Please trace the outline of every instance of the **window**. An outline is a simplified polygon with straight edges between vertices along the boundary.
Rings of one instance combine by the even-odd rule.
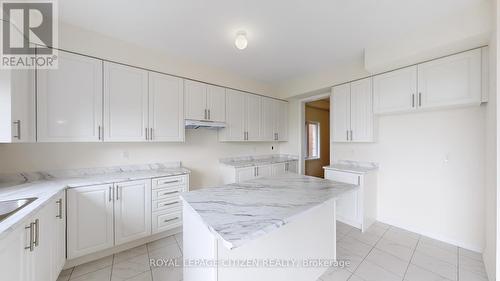
[[[319,159],[320,141],[319,135],[320,133],[320,124],[317,122],[312,122],[308,121],[307,123],[306,121],[306,134],[307,142],[306,140],[307,148],[307,152],[306,159]]]

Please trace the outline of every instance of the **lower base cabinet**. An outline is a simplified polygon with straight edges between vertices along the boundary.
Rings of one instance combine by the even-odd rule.
[[[341,196],[337,201],[337,220],[357,228],[364,232],[367,229],[376,221],[377,215],[377,175],[375,172],[363,174],[326,169],[325,170],[325,178],[331,180],[344,183],[358,185],[358,188]]]
[[[38,281],[45,280],[52,281],[56,280],[65,262],[65,246],[64,223],[65,219],[62,206],[58,206],[63,203],[64,191],[57,195],[56,199],[52,200],[33,216],[24,221],[26,222],[16,229],[0,242],[0,279],[12,281]]]
[[[286,162],[271,164],[254,166],[246,167],[239,168],[230,166],[223,166],[222,171],[224,179],[224,184],[237,183],[258,178],[270,176],[274,176],[281,175],[287,173],[298,173],[298,161],[294,160]]]

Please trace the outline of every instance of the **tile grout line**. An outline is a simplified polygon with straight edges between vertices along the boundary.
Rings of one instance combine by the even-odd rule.
[[[68,280],[71,280],[71,277],[75,268],[76,267],[72,267],[71,270],[71,272],[70,272]]]
[[[115,254],[113,254],[112,258],[112,262],[110,275],[109,280],[111,281],[112,279],[114,264]]]
[[[415,246],[415,249],[413,251],[409,261],[407,267],[403,276],[403,281],[406,277],[407,272],[409,268],[409,266],[413,263],[411,263],[413,259],[415,253],[420,242],[422,236],[420,234],[419,237]]]
[[[459,259],[460,253],[460,247],[457,247],[457,281],[460,281],[460,275],[459,271],[460,273],[459,267],[460,269],[460,257]]]
[[[375,246],[383,237],[392,226],[390,226],[390,227],[386,229],[379,239],[377,241],[371,248],[369,252],[367,254],[362,260],[356,268],[352,273],[349,279],[353,276],[358,269],[370,254],[375,248]],[[364,243],[360,241],[359,241],[360,243]],[[358,241],[356,238],[355,240]]]
[[[146,246],[148,258],[148,262],[150,270],[149,269],[150,273],[151,279],[153,281],[153,277],[151,265],[150,260],[151,259],[150,254],[149,248],[148,244],[150,243],[146,243]]]

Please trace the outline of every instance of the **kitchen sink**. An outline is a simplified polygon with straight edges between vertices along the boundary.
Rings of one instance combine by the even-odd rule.
[[[13,214],[20,210],[38,198],[24,198],[22,199],[11,200],[5,201],[0,201],[0,222],[1,222],[8,217]]]

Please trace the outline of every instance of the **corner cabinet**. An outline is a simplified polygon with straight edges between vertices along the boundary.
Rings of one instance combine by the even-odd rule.
[[[373,129],[374,123],[373,112],[372,89],[372,78],[364,79],[334,87],[332,88],[331,101],[331,137],[334,142],[374,142],[374,137]]]
[[[473,105],[480,105],[482,98],[482,54],[481,49],[473,50],[449,56],[405,68],[374,76],[374,112],[378,114],[399,113],[433,109]]]

